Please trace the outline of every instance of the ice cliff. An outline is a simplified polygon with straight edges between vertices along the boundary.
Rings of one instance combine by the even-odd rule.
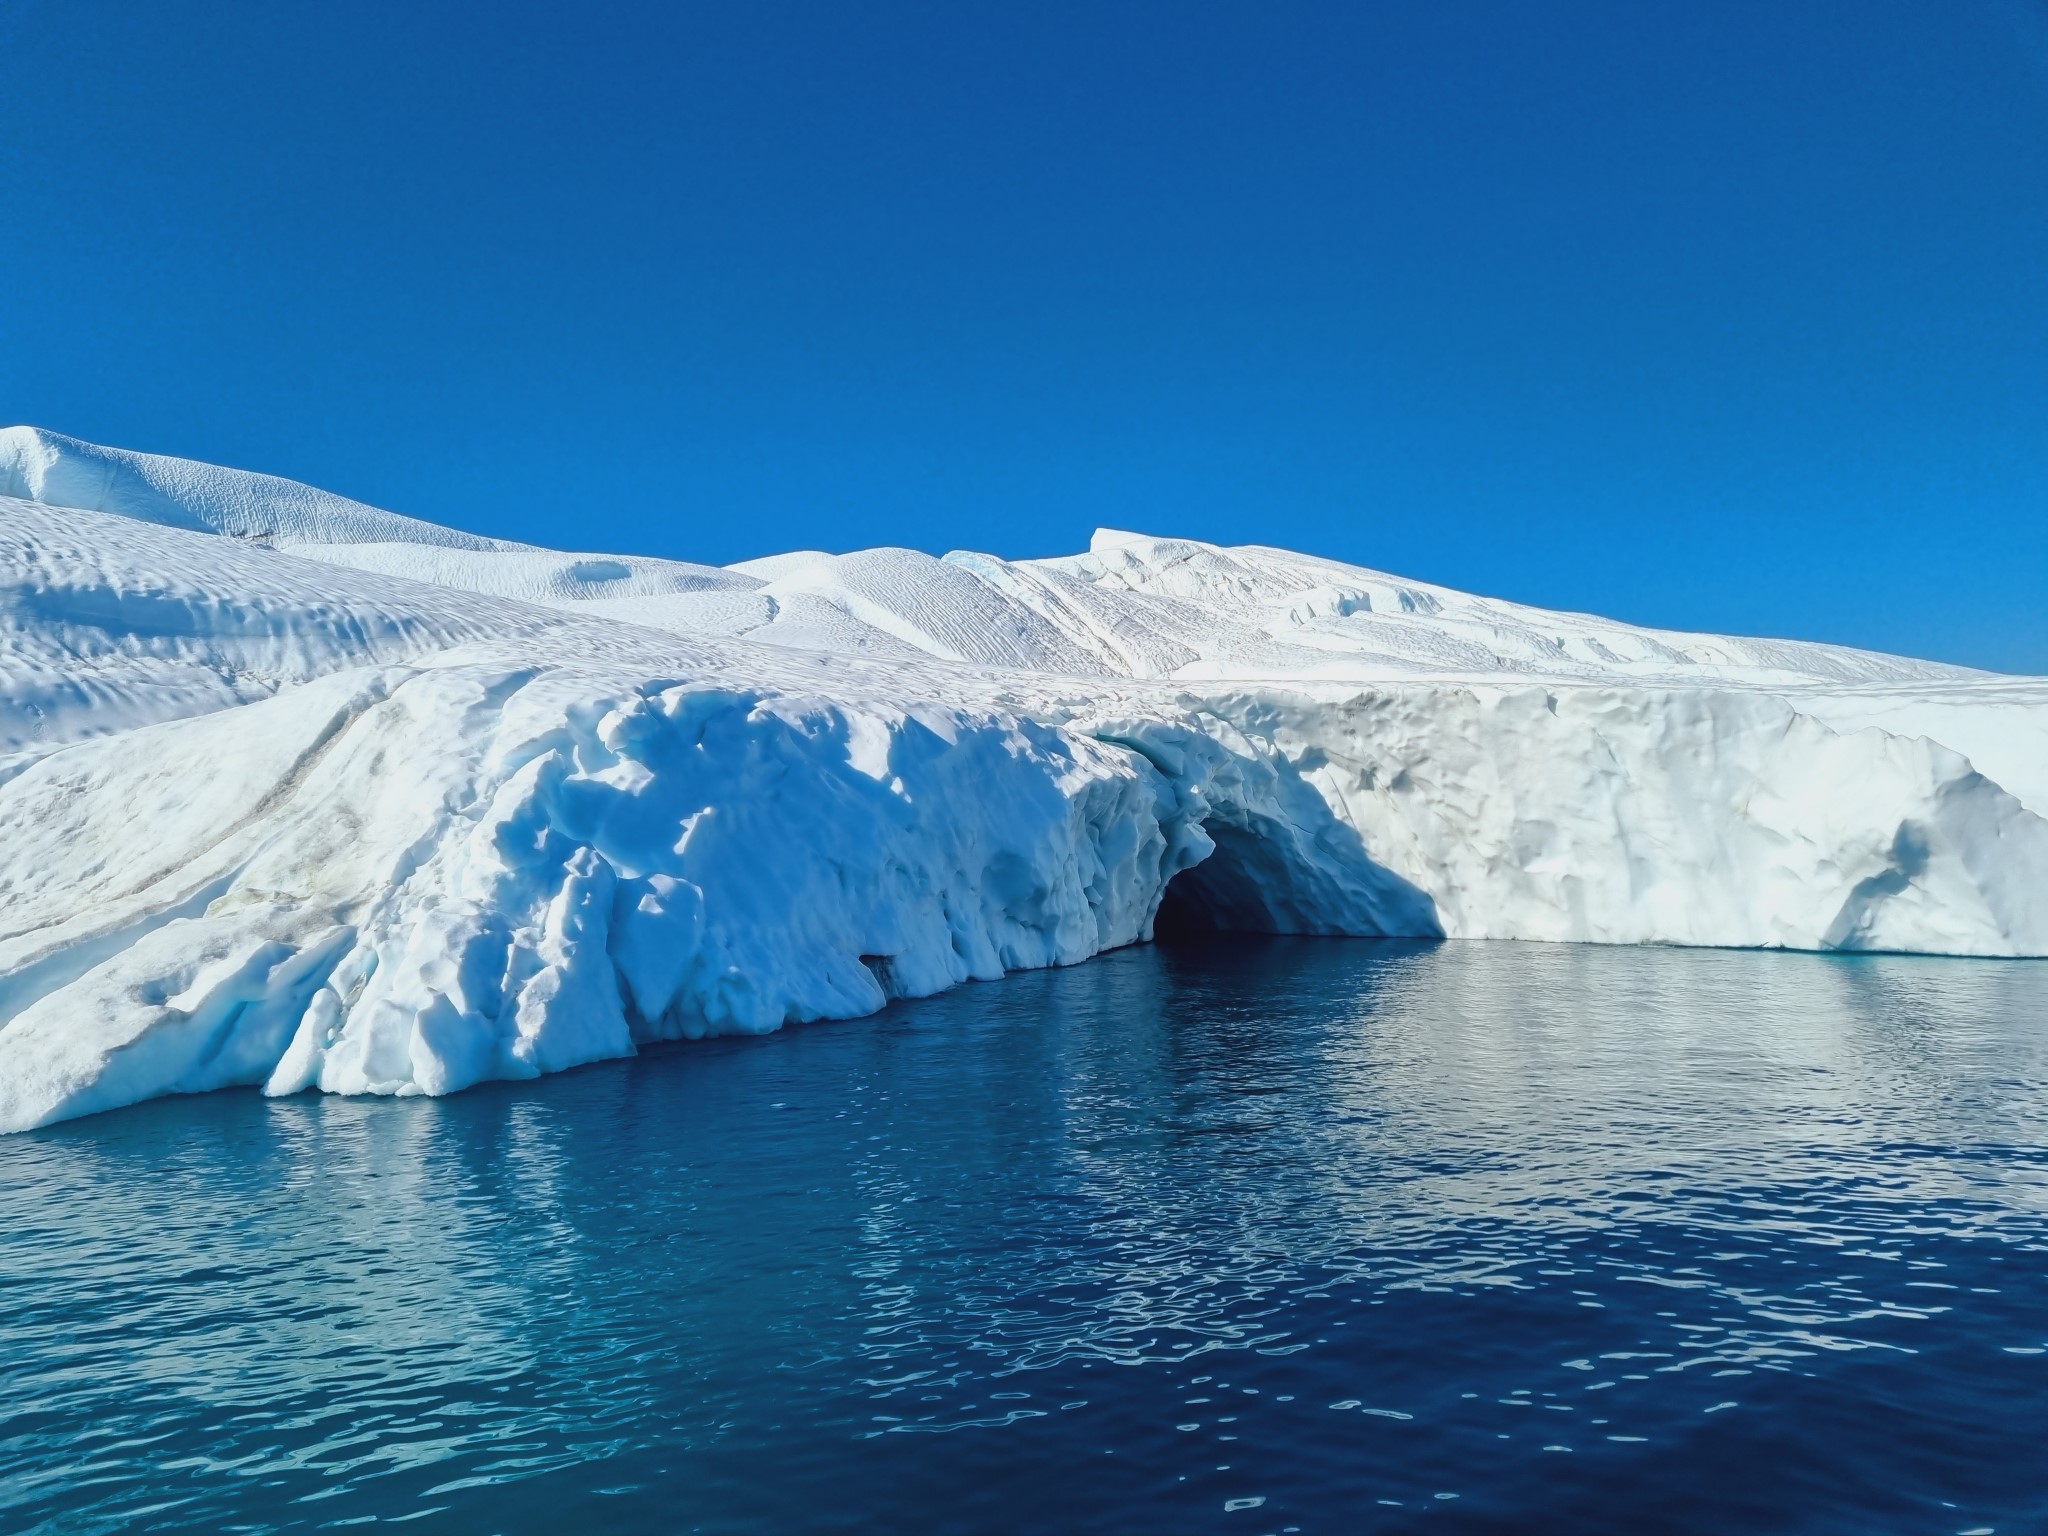
[[[532,548],[455,532],[288,482],[14,428],[0,431],[0,1129],[18,1129],[162,1094],[244,1084],[275,1091],[435,1093],[631,1053],[638,1043],[867,1013],[886,1001],[1147,939],[1157,923],[1293,932],[2048,956],[2048,684],[1825,646],[1663,632],[1499,602],[1300,555],[1103,531],[1088,554],[1043,562],[891,550],[783,555],[730,567]]]

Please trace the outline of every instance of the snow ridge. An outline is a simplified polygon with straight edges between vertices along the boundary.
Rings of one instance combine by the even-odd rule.
[[[278,545],[394,541],[476,550],[513,550],[523,546],[475,536],[379,509],[281,477],[232,470],[164,456],[103,447],[32,426],[0,427],[0,495]]]

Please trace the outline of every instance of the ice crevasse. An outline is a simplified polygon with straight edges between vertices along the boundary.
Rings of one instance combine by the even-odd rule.
[[[891,550],[781,556],[728,569],[485,541],[282,481],[12,429],[0,431],[0,1128],[15,1130],[168,1093],[253,1084],[269,1092],[438,1093],[627,1054],[650,1040],[769,1030],[1148,939],[1157,923],[1307,933],[2048,956],[2048,684],[1825,646],[1660,632],[1480,598],[1282,551],[1103,533],[1087,555],[1040,562]]]

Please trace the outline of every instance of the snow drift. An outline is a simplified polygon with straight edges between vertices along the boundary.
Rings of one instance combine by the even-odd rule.
[[[495,543],[286,482],[11,428],[0,437],[0,771],[0,1129],[19,1129],[164,1093],[256,1084],[271,1092],[437,1093],[630,1053],[640,1043],[846,1016],[1014,968],[1070,963],[1174,925],[1304,932],[2048,956],[2048,684],[1825,646],[1660,632],[1498,602],[1285,552],[1102,532],[1087,555],[1040,562],[892,550],[780,556],[728,569]]]

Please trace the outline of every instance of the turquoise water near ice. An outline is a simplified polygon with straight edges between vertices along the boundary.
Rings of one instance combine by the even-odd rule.
[[[313,1530],[409,1521],[408,1529],[483,1532],[2034,1532],[2048,1529],[2048,965],[1517,945],[1279,940],[1141,949],[756,1040],[712,1042],[440,1101],[186,1098],[0,1140],[0,1530],[46,1532]]]

